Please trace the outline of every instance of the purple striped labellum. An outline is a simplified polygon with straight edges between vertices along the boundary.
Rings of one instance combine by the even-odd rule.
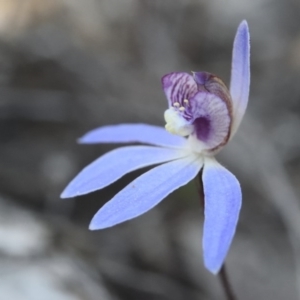
[[[162,84],[168,101],[169,107],[165,112],[166,129],[173,134],[184,136],[190,136],[188,141],[194,151],[209,154],[214,154],[222,148],[229,140],[233,116],[232,102],[230,94],[227,88],[220,78],[214,75],[206,72],[193,72],[193,76],[186,73],[172,73],[165,75],[162,79]]]

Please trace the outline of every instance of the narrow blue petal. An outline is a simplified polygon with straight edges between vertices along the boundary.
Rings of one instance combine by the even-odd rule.
[[[157,167],[140,176],[128,185],[99,210],[92,220],[89,228],[92,230],[107,228],[136,217],[146,212],[155,206],[169,194],[180,187],[186,184],[197,175],[203,164],[202,159],[192,155],[188,157],[184,158],[167,163]]]
[[[76,196],[86,194],[103,188],[114,182],[126,174],[132,171],[148,166],[180,158],[187,156],[186,152],[177,149],[146,146],[129,146],[113,150],[100,157],[82,170],[70,183],[66,188],[61,195],[61,198],[75,197]]]
[[[242,198],[240,185],[235,176],[219,164],[213,159],[209,159],[205,159],[202,178],[204,190],[205,204],[204,214],[205,214],[203,239],[204,261],[206,268],[214,274],[218,273],[224,261],[235,233],[241,206],[241,202]]]
[[[232,63],[231,78],[230,91],[233,102],[233,123],[232,127],[231,136],[234,135],[241,122],[245,112],[248,103],[250,83],[250,37],[248,25],[246,21],[243,21],[238,27],[234,42],[233,48]]]
[[[184,147],[186,143],[186,139],[182,137],[171,134],[165,130],[165,128],[157,126],[145,124],[121,124],[117,125],[104,126],[96,129],[89,132],[79,139],[80,143],[90,144],[99,143],[142,143],[155,145],[160,146],[180,148]]]

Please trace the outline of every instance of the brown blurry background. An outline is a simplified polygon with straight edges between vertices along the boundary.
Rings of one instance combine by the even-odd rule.
[[[250,100],[246,116],[235,138],[219,156],[219,160],[239,178],[243,191],[243,206],[238,229],[227,260],[228,272],[239,299],[300,300],[300,2],[296,0],[275,1],[265,0],[208,0],[0,0],[0,300],[172,300],[225,299],[218,280],[204,269],[201,250],[202,224],[203,220],[199,196],[194,182],[174,193],[153,210],[139,218],[107,230],[92,232],[88,231],[88,224],[94,213],[119,190],[144,170],[129,175],[106,189],[76,199],[60,200],[58,195],[80,169],[114,146],[108,145],[76,145],[76,139],[89,130],[101,125],[128,122],[140,122],[163,125],[163,113],[166,108],[166,100],[161,89],[160,78],[167,72],[199,70],[215,73],[229,83],[232,44],[237,26],[244,19],[248,19],[252,40],[252,80]]]

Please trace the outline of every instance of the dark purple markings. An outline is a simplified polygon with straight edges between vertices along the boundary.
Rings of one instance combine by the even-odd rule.
[[[198,139],[204,142],[205,142],[209,139],[211,131],[211,122],[208,116],[204,116],[197,118],[193,123],[193,124],[195,127],[195,133]]]

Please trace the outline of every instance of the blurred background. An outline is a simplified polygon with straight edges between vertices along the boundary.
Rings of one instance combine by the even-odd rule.
[[[129,122],[142,122],[164,126],[163,113],[167,106],[159,78],[168,72],[198,70],[216,73],[229,84],[232,44],[237,26],[244,18],[248,21],[252,39],[252,82],[250,100],[246,116],[235,138],[219,155],[219,160],[239,178],[243,192],[243,206],[237,233],[227,259],[228,272],[238,299],[291,300],[300,299],[300,32],[300,2],[296,0],[275,1],[265,0],[230,0],[226,2],[219,0],[1,0],[0,5],[0,288],[0,300],[137,300],[225,299],[219,280],[203,268],[201,244],[203,217],[197,187],[194,182],[172,194],[156,208],[139,218],[107,230],[92,232],[88,231],[88,223],[96,211],[118,191],[144,170],[129,175],[106,189],[76,199],[60,200],[59,195],[68,182],[87,164],[115,146],[109,145],[78,145],[75,140],[89,130],[102,125]]]

